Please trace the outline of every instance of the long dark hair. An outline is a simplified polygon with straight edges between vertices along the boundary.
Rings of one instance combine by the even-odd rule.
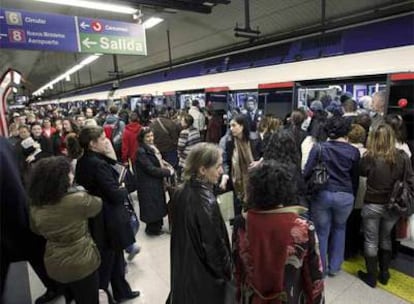
[[[403,143],[406,141],[406,127],[403,119],[400,115],[393,113],[392,114],[388,114],[385,118],[385,122],[389,125],[391,126],[395,133],[396,142]]]
[[[71,170],[71,165],[67,158],[60,156],[55,157],[50,157],[41,159],[34,164],[30,176],[28,188],[28,192],[30,199],[30,203],[35,206],[50,205],[58,203],[67,192],[70,185],[69,174]]]
[[[236,121],[235,122],[243,127],[242,136],[242,140],[244,141],[248,141],[250,136],[249,136],[250,134],[249,127],[247,119],[245,115],[236,115],[232,120]]]
[[[275,160],[284,163],[290,162],[296,165],[300,166],[300,154],[297,147],[295,140],[292,134],[289,130],[283,129],[279,129],[268,137],[263,153],[263,158],[266,160]]]

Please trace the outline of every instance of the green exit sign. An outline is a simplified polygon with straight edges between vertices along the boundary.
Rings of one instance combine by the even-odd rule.
[[[137,55],[146,55],[145,40],[141,38],[130,37],[124,36],[116,36],[99,34],[79,33],[80,51],[83,52],[93,53],[114,54]]]

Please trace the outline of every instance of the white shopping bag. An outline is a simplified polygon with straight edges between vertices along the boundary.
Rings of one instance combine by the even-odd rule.
[[[225,193],[218,196],[217,199],[220,209],[224,221],[228,221],[230,219],[234,218],[234,214],[233,195],[233,191],[230,191]]]

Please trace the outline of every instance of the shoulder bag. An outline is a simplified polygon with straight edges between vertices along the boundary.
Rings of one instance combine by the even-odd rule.
[[[410,186],[407,179],[408,179],[407,172],[409,168],[410,164],[408,158],[404,157],[403,171],[403,175],[402,180],[398,180],[394,183],[392,191],[389,199],[388,208],[391,211],[407,217],[414,214],[414,195],[413,190]]]
[[[329,178],[329,175],[325,164],[322,160],[322,147],[320,143],[317,143],[318,151],[318,156],[317,163],[314,168],[313,168],[311,177],[308,183],[309,192],[311,193],[315,193],[322,189],[323,187],[327,182]]]

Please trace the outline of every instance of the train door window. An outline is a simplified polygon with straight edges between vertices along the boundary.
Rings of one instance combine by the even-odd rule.
[[[259,96],[259,100],[264,104],[264,114],[271,114],[276,116],[282,118],[292,111],[293,92],[293,88],[281,88],[279,89],[260,90]]]
[[[321,101],[325,109],[333,102],[338,106],[340,105],[341,96],[345,94],[356,101],[359,105],[366,96],[370,96],[377,91],[381,91],[386,89],[386,75],[374,75],[372,76],[367,76],[355,77],[347,79],[327,79],[297,82],[297,95],[295,104],[298,108],[302,108],[308,110],[312,101],[317,100]]]
[[[258,95],[257,91],[252,91],[248,90],[250,91],[235,91],[230,94],[229,99],[229,109],[232,110],[237,107],[240,111],[242,111],[247,108],[246,107],[246,102],[250,96],[251,97],[258,101]]]
[[[216,110],[227,110],[228,92],[207,92],[206,95],[207,105],[206,105],[209,109]]]
[[[317,100],[321,101],[325,108],[333,101],[339,101],[343,90],[343,86],[337,85],[331,86],[318,86],[302,87],[298,88],[297,99],[297,108],[301,109],[308,110],[312,101]]]
[[[187,92],[180,92],[178,93],[180,104],[180,109],[188,109],[191,105],[193,100],[198,100],[200,108],[204,108],[206,106],[205,103],[205,93],[203,92],[194,92],[191,91]]]
[[[165,106],[166,108],[165,99],[163,95],[158,95],[153,97],[153,104],[155,113],[159,113]]]
[[[277,83],[269,83],[259,84],[259,101],[264,105],[263,110],[265,114],[270,114],[282,118],[284,117],[292,111],[293,99],[295,83],[293,82],[281,82]]]
[[[175,92],[174,93],[168,94],[164,93],[165,105],[168,107],[166,108],[174,109],[178,109],[179,107],[179,105],[177,105],[177,100]]]

